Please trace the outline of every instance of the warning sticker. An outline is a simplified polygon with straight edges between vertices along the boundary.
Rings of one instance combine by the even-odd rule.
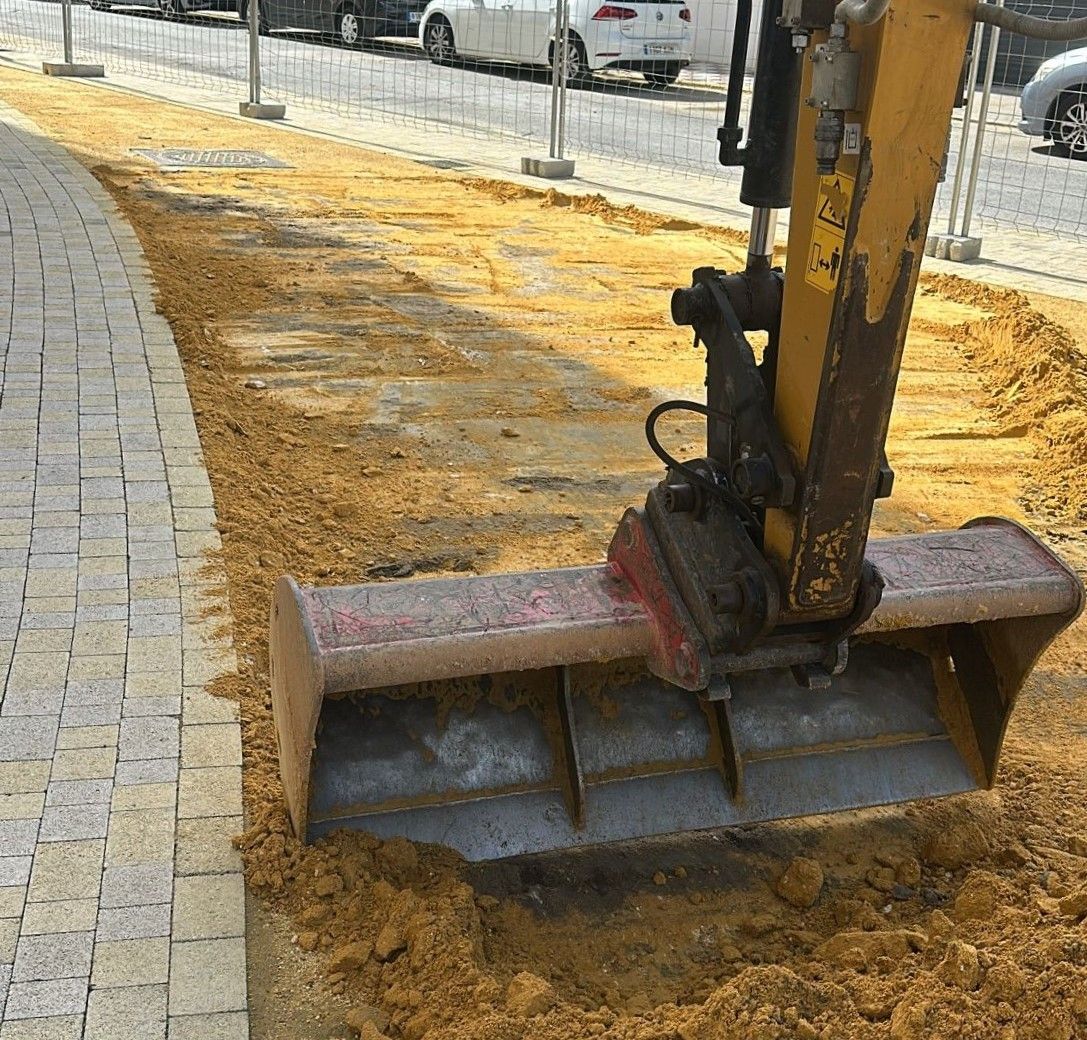
[[[836,287],[843,257],[846,223],[848,219],[854,186],[853,178],[840,173],[820,177],[815,217],[805,277],[807,282],[823,292],[832,293]]]

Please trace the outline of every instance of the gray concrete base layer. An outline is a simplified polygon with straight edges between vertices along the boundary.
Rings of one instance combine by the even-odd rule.
[[[240,102],[239,107],[239,114],[247,118],[276,120],[285,118],[285,105],[272,103],[250,102]]]
[[[76,78],[101,78],[105,76],[104,66],[100,65],[79,63],[57,62],[43,62],[42,70],[44,74],[54,76]]]
[[[550,179],[561,179],[574,177],[575,161],[567,159],[522,157],[521,162],[521,172],[526,175]]]
[[[948,234],[931,234],[927,237],[925,251],[927,255],[938,259],[956,262],[966,262],[978,259],[980,255],[982,239],[973,237]]]

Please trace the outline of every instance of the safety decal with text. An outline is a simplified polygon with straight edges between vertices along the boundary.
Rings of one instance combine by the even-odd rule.
[[[807,282],[823,292],[832,293],[836,288],[843,258],[846,225],[849,215],[854,186],[854,179],[841,173],[821,176],[819,183],[815,216],[805,277]]]

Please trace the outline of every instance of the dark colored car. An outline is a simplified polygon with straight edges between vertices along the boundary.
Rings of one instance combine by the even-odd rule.
[[[141,6],[159,10],[164,17],[174,19],[189,13],[200,11],[217,11],[228,12],[236,10],[237,0],[88,0],[89,7],[93,10],[107,11],[116,6]]]
[[[428,0],[259,0],[258,15],[262,32],[281,30],[319,33],[344,46],[355,46],[363,40],[381,37],[417,37],[422,14]],[[239,0],[239,14],[244,19],[248,17],[248,0]]]

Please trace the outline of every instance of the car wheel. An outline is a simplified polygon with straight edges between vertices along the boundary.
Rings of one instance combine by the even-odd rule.
[[[679,78],[681,67],[678,63],[666,63],[643,73],[645,79],[650,85],[660,88],[664,88],[674,85]]]
[[[1052,122],[1051,129],[1054,149],[1058,154],[1079,159],[1087,159],[1087,93],[1079,91],[1065,93],[1058,102]]]
[[[338,44],[345,47],[357,47],[364,37],[364,19],[353,4],[345,4],[337,10],[335,25],[335,39]]]
[[[88,4],[91,10],[98,11],[109,11],[112,5],[104,0],[88,0]]]
[[[568,87],[585,84],[590,79],[591,71],[588,67],[584,46],[578,37],[572,34],[565,42],[557,47],[552,46],[552,70],[555,71],[557,65],[564,67],[565,75],[565,82]]]
[[[436,15],[427,22],[423,36],[423,49],[432,62],[436,64],[450,64],[456,57],[455,43],[452,26],[443,16]]]
[[[159,9],[162,17],[168,20],[178,20],[185,12],[182,0],[158,0]]]

